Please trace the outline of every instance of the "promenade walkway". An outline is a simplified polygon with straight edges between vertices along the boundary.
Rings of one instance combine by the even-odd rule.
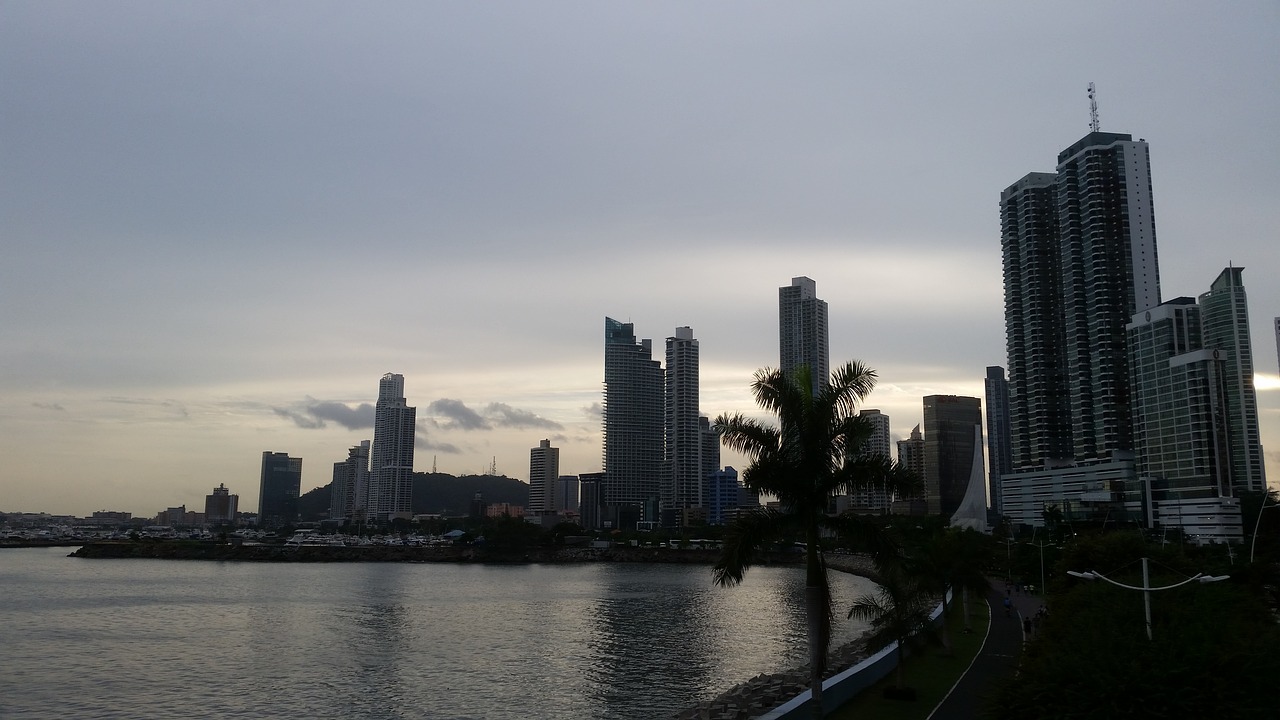
[[[999,684],[1014,675],[1024,640],[1023,618],[1033,618],[1043,603],[1042,596],[1027,595],[1026,591],[1009,593],[1014,608],[1010,617],[1006,617],[1003,601],[1006,596],[1004,581],[993,580],[993,586],[986,599],[991,613],[990,627],[986,643],[968,670],[949,694],[930,716],[930,720],[971,720],[980,717],[986,699]]]

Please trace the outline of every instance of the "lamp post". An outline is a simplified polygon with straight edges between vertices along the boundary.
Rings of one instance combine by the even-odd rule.
[[[1100,579],[1123,589],[1134,590],[1143,592],[1146,633],[1150,642],[1152,638],[1150,600],[1150,593],[1154,591],[1168,590],[1195,582],[1205,583],[1222,581],[1227,579],[1231,576],[1210,576],[1202,574],[1198,574],[1181,582],[1161,587],[1152,587],[1149,580],[1148,557],[1141,558],[1142,565],[1143,584],[1140,588],[1115,581],[1095,571],[1078,572],[1074,571],[1067,571],[1068,575],[1087,580]]]
[[[1034,530],[1033,532],[1033,542],[1026,543],[1039,548],[1040,554],[1040,560],[1041,578],[1042,582],[1040,588],[1041,594],[1047,596],[1046,579],[1044,561],[1044,547],[1053,544],[1042,541],[1038,543],[1034,542]]]
[[[1257,537],[1260,528],[1260,524],[1263,510],[1270,508],[1280,507],[1280,504],[1267,505],[1267,500],[1270,499],[1270,491],[1264,491],[1260,508],[1258,513],[1252,540],[1251,544],[1250,563],[1253,563]]]

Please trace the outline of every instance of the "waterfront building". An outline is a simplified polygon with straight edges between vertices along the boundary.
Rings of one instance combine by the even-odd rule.
[[[677,327],[673,336],[666,339],[666,357],[664,403],[664,450],[663,479],[661,497],[664,526],[673,527],[678,526],[676,519],[682,511],[703,506],[703,465],[701,457],[704,436],[699,413],[699,345],[690,327]]]
[[[544,513],[558,513],[559,505],[556,495],[559,472],[559,449],[551,446],[549,438],[539,441],[539,446],[530,450],[529,499],[527,511],[530,516],[538,516]]]
[[[779,287],[779,325],[780,369],[785,373],[793,372],[802,365],[808,365],[812,374],[814,393],[827,384],[829,371],[828,307],[826,302],[816,297],[816,285],[815,280],[803,276],[792,278],[790,286]]]
[[[861,453],[877,455],[888,459],[892,457],[891,452],[890,417],[877,409],[863,409],[857,414],[870,422],[874,432],[861,449]],[[861,489],[855,492],[849,497],[848,508],[855,512],[860,513],[880,514],[888,511],[891,498],[885,487],[881,486]]]
[[[259,527],[269,528],[292,524],[297,521],[302,467],[302,458],[290,457],[287,453],[264,451],[262,457],[258,519]]]
[[[1133,436],[1130,378],[1124,328],[1136,313],[1161,304],[1148,146],[1126,134],[1098,132],[1097,128],[1058,154],[1056,173],[1031,173],[1004,190],[1000,198],[1012,471],[999,481],[1004,505],[1011,486],[1021,482],[1032,484],[1017,491],[1020,503],[1046,487],[1063,487],[1080,477],[1079,467],[1097,465],[1099,477],[1120,481],[1132,464]],[[1043,481],[1042,473],[1062,471],[1061,483]],[[1034,525],[1042,524],[1041,514],[1020,511],[1020,517],[1035,515]],[[1069,499],[1055,496],[1042,501],[1063,504]],[[1126,499],[1131,489],[1116,490]],[[1116,512],[1128,501],[1117,500]]]
[[[375,426],[370,458],[370,478],[367,508],[368,515],[380,521],[412,517],[412,483],[416,428],[416,407],[408,406],[404,393],[404,376],[399,374],[387,373],[380,379],[378,400],[375,406]]]
[[[738,474],[735,468],[727,466],[722,470],[717,470],[708,474],[706,478],[705,499],[706,521],[707,525],[725,525],[732,521],[736,511],[743,505],[743,489],[738,479]]]
[[[556,505],[553,509],[561,513],[571,514],[575,517],[579,515],[579,479],[577,475],[559,475],[556,481],[557,488],[556,495]]]
[[[330,503],[330,519],[343,520],[364,521],[369,482],[369,462],[371,445],[370,441],[366,440],[350,448],[346,460],[334,463]]]
[[[986,411],[986,437],[988,465],[988,476],[987,483],[991,507],[997,515],[1002,513],[1000,476],[1012,472],[1012,454],[1010,442],[1010,422],[1008,385],[1003,368],[998,366],[989,366],[986,370],[985,389]]]
[[[603,517],[601,495],[601,488],[605,480],[605,473],[601,472],[579,473],[578,482],[580,501],[578,506],[580,521],[583,528],[589,530],[598,530],[603,529]]]
[[[960,506],[969,483],[974,453],[974,428],[982,425],[981,404],[979,398],[951,395],[933,395],[924,397],[924,477],[926,512],[950,517]]]
[[[604,511],[602,522],[609,529],[633,529],[639,521],[657,522],[662,482],[664,427],[664,378],[661,363],[652,359],[652,343],[650,339],[637,340],[633,325],[605,317],[605,360],[603,418],[604,431],[603,466],[604,479],[600,488],[600,498]]]
[[[220,483],[218,487],[213,489],[212,493],[206,496],[204,516],[207,524],[213,526],[220,525],[235,524],[238,507],[238,495],[230,494],[224,483]]]
[[[923,483],[925,473],[924,464],[924,439],[921,431],[921,427],[918,423],[913,429],[908,438],[897,442],[897,457],[899,465],[905,469]],[[891,498],[891,511],[900,514],[925,514],[925,503],[923,496],[917,497],[896,497]]]

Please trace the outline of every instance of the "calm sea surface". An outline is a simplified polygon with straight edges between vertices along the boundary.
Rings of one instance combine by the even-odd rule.
[[[753,567],[742,586],[730,589],[713,587],[709,567],[613,564],[495,566],[379,563],[327,564],[260,564],[198,561],[86,560],[65,557],[72,548],[0,550],[0,718],[663,718],[760,673],[781,670],[804,662],[802,573],[795,568]],[[838,608],[875,586],[865,579],[833,572]],[[836,643],[852,638],[864,629],[837,614]]]

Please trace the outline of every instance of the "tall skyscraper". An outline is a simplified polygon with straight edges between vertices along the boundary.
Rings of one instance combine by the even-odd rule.
[[[1229,447],[1228,452],[1231,483],[1234,489],[1261,492],[1266,488],[1264,459],[1261,445],[1246,293],[1242,280],[1243,268],[1229,267],[1223,270],[1210,286],[1210,290],[1199,297],[1204,346],[1217,350],[1222,372],[1223,408]]]
[[[720,434],[717,427],[713,427],[709,419],[701,415],[698,420],[701,439],[701,477],[705,480],[711,473],[719,471],[721,455],[720,450]]]
[[[600,488],[601,502],[607,516],[601,520],[616,528],[630,529],[639,520],[656,521],[662,482],[664,427],[664,378],[661,363],[652,359],[652,342],[648,339],[637,341],[633,325],[605,317],[605,356],[603,422],[604,428],[603,468],[604,478]]]
[[[260,481],[260,497],[258,519],[259,527],[267,528],[278,527],[295,523],[298,517],[298,503],[302,465],[302,459],[291,457],[286,453],[263,451]]]
[[[960,507],[971,477],[975,452],[975,427],[981,428],[982,420],[980,399],[976,398],[950,395],[932,395],[924,397],[924,482],[926,507],[929,514],[942,514],[948,518]]]
[[[1067,511],[1121,503],[1127,512],[1137,507],[1136,478],[1132,476],[1133,434],[1126,326],[1134,314],[1161,303],[1148,149],[1146,142],[1127,135],[1093,131],[1057,155],[1057,173],[1032,173],[1002,191],[1001,206],[1012,471],[1000,480],[1001,509],[1008,510],[1011,491],[1017,495],[1017,523],[1040,524],[1046,503]]]
[[[367,513],[380,521],[412,517],[412,483],[416,425],[416,408],[408,406],[404,393],[404,376],[399,374],[387,373],[380,379],[378,399],[375,408],[375,428],[370,460],[370,487]]]
[[[784,372],[792,372],[801,365],[808,365],[811,371],[815,393],[828,382],[829,374],[828,307],[826,302],[816,297],[816,283],[810,278],[803,276],[792,278],[791,285],[779,287],[779,311],[780,369]]]
[[[998,514],[1002,512],[1000,477],[1012,471],[1012,455],[1010,437],[1009,391],[1003,368],[998,366],[989,366],[986,370],[985,388],[986,410],[986,435],[988,463],[988,491],[992,509]]]
[[[552,447],[549,438],[539,441],[539,446],[530,450],[529,500],[527,508],[527,515],[535,515],[548,512],[554,513],[559,511],[559,503],[556,496],[559,473],[559,449]]]
[[[664,407],[664,454],[662,500],[662,509],[674,511],[664,519],[664,524],[677,525],[682,510],[702,507],[704,478],[701,456],[703,438],[699,412],[699,345],[690,327],[677,327],[674,336],[666,338],[666,357]]]
[[[334,463],[333,476],[331,488],[330,519],[352,519],[358,521],[364,520],[369,481],[369,461],[371,442],[365,439],[359,445],[350,447],[347,460]]]
[[[578,475],[560,475],[556,481],[557,489],[555,498],[556,504],[555,511],[562,513],[569,513],[578,514],[580,502],[579,490],[580,486]]]
[[[601,488],[605,481],[605,473],[600,471],[595,473],[581,473],[578,477],[580,498],[579,509],[581,526],[585,529],[592,530],[603,530],[603,505]]]
[[[1133,450],[1127,350],[1124,329],[1134,314],[1161,303],[1148,147],[1145,141],[1135,141],[1127,134],[1092,132],[1059,154],[1055,187],[1062,256],[1063,306],[1074,456],[1077,461],[1104,461],[1112,458],[1112,452]]]

